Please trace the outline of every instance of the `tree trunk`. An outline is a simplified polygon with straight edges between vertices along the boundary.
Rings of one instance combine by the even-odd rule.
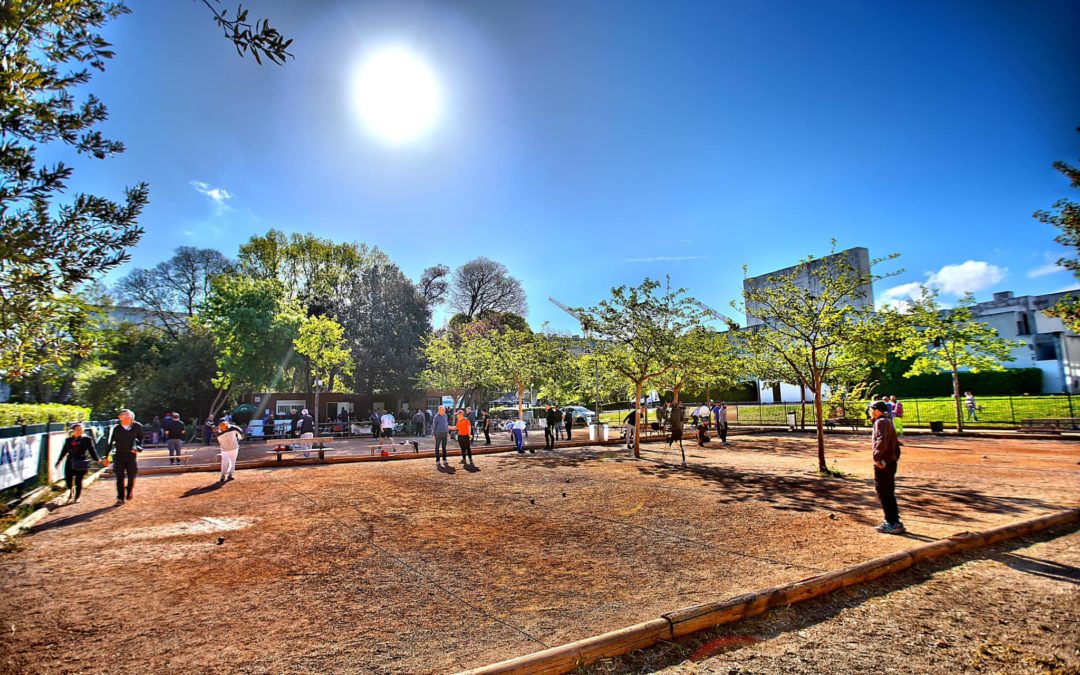
[[[825,447],[824,428],[822,410],[822,396],[821,392],[822,386],[822,382],[818,381],[814,383],[814,407],[816,415],[816,425],[818,452],[819,471],[823,473],[827,471],[825,456]]]
[[[673,390],[673,405],[678,405],[681,387],[681,385],[677,385]]]
[[[523,382],[518,382],[518,391],[519,405],[518,403],[519,420],[524,420],[523,413],[523,402],[524,386]]]
[[[641,402],[643,383],[640,381],[636,383],[636,392],[635,407],[637,414],[635,417],[635,425],[633,449],[635,458],[640,458],[640,433],[642,417],[642,407]]]
[[[952,378],[954,398],[956,419],[956,428],[957,432],[963,432],[963,424],[962,409],[960,397],[960,387],[958,375],[958,371],[954,368],[952,371]]]

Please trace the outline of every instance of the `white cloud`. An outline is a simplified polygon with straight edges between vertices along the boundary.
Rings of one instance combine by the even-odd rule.
[[[1037,278],[1060,272],[1066,269],[1058,265],[1056,259],[1049,253],[1043,253],[1044,264],[1033,269],[1028,272],[1029,278]]]
[[[182,234],[189,237],[194,236],[194,233],[195,234],[193,230],[184,230],[183,229]]]
[[[927,285],[949,294],[960,295],[969,292],[974,293],[992,286],[1004,279],[1007,269],[981,261],[968,260],[963,263],[943,266],[939,271],[928,274]]]
[[[625,258],[623,262],[632,263],[659,262],[687,261],[694,260],[702,260],[707,259],[707,256],[654,256],[656,257],[633,258]]]
[[[910,301],[921,297],[923,284],[916,282],[903,284],[887,289],[879,295],[875,303],[878,308],[889,307],[902,311],[906,311],[910,306]]]
[[[214,187],[203,181],[192,180],[190,183],[195,190],[201,194],[205,195],[211,199],[218,207],[226,207],[226,201],[232,198],[233,195],[223,188]]]

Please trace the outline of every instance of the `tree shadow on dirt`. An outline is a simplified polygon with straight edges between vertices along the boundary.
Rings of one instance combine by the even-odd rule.
[[[90,521],[102,513],[113,510],[115,506],[106,506],[82,513],[49,521],[31,528],[29,532],[34,533],[70,526]]]
[[[679,479],[683,481],[694,479],[707,489],[714,492],[721,503],[755,502],[771,505],[774,509],[806,512],[823,509],[844,510],[857,506],[874,509],[879,504],[871,480],[823,477],[809,473],[805,476],[744,472],[718,467],[706,467],[691,465],[685,467],[648,460],[635,466],[641,475],[660,480]],[[1033,511],[1058,509],[1062,506],[1035,498],[989,495],[973,489],[948,491],[905,482],[898,485],[897,494],[901,510],[944,519],[951,522],[980,521],[985,514],[1006,515],[1026,515]]]
[[[1007,553],[993,558],[1015,570],[1080,586],[1080,568],[1073,566],[1014,553]]]
[[[208,485],[200,487],[192,488],[180,495],[180,499],[211,493],[222,488],[226,484],[216,479],[214,482]]]
[[[802,631],[837,617],[843,611],[922,582],[939,573],[973,560],[994,560],[1007,564],[1024,560],[1036,562],[1032,569],[1013,568],[1077,584],[1075,575],[1080,571],[1070,566],[1030,558],[1012,552],[1038,542],[1047,541],[1080,529],[1076,524],[1063,528],[1058,528],[973,551],[948,556],[916,565],[897,574],[839,591],[799,604],[773,609],[763,614],[681,638],[584,668],[576,672],[610,675],[651,672],[690,661],[699,662],[716,655],[777,637],[789,632]],[[1050,572],[1041,571],[1045,566]]]

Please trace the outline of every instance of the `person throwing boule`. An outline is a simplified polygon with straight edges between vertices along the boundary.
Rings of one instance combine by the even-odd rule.
[[[220,483],[234,480],[240,441],[244,439],[241,428],[224,419],[219,422],[217,439],[220,448],[221,466]]]

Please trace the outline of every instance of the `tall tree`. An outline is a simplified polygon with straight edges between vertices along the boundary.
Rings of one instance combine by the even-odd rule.
[[[866,300],[866,290],[876,281],[897,273],[883,275],[872,272],[874,267],[897,256],[872,260],[867,270],[855,266],[844,256],[831,255],[819,260],[809,256],[787,271],[772,275],[766,283],[744,285],[743,297],[745,312],[752,325],[757,320],[762,325],[753,327],[747,344],[758,361],[780,360],[795,377],[795,382],[809,387],[813,395],[816,423],[819,471],[826,473],[823,407],[824,388],[835,371],[860,363],[872,364],[883,360],[887,350],[884,340],[888,337],[883,322]]]
[[[447,279],[450,273],[450,268],[445,265],[439,264],[426,268],[422,273],[418,285],[418,290],[431,310],[445,301],[449,288],[449,283]]]
[[[495,355],[492,341],[485,331],[470,330],[468,326],[457,329],[450,329],[426,337],[423,344],[424,367],[419,376],[420,385],[432,390],[448,392],[454,397],[455,405],[462,403],[465,398],[497,385],[498,379],[492,368]]]
[[[718,333],[703,326],[685,333],[674,345],[672,367],[664,374],[654,379],[654,384],[672,392],[674,404],[678,404],[681,391],[685,388],[704,388],[710,385],[728,386],[737,383],[740,377],[748,374],[737,340],[739,334],[732,332]]]
[[[507,312],[523,316],[527,313],[526,295],[520,281],[510,275],[506,267],[502,264],[484,257],[479,257],[455,269],[450,286],[450,307],[472,320],[488,312]]]
[[[959,372],[962,367],[972,372],[1005,370],[1001,363],[1012,361],[1011,350],[1024,345],[1023,341],[1012,341],[999,337],[995,329],[975,319],[971,308],[975,303],[974,295],[968,293],[953,309],[944,309],[938,304],[936,292],[924,287],[920,298],[912,303],[906,316],[906,329],[894,352],[902,358],[915,358],[905,377],[929,373],[950,372],[952,377],[957,432],[963,431],[963,421]]]
[[[336,321],[327,317],[307,317],[300,326],[298,334],[294,342],[295,351],[309,360],[311,376],[316,380],[327,382],[327,388],[332,391],[334,379],[341,375],[348,375],[352,373],[352,359],[345,340],[343,327]]]
[[[98,31],[106,22],[130,11],[122,4],[90,0],[46,0],[4,3],[0,25],[0,90],[5,98],[0,115],[0,229],[5,234],[0,240],[0,375],[16,379],[44,364],[63,362],[70,354],[86,348],[73,339],[54,340],[57,325],[66,322],[63,296],[128,260],[127,250],[138,242],[142,232],[136,221],[148,200],[148,188],[143,182],[127,190],[121,202],[79,193],[65,205],[57,202],[73,172],[63,161],[51,166],[36,161],[38,148],[55,143],[98,160],[124,151],[122,143],[106,139],[96,127],[107,118],[107,108],[91,93],[79,102],[75,97],[91,79],[90,68],[102,71],[113,53]]]
[[[351,381],[354,392],[391,393],[405,398],[414,389],[422,366],[421,352],[423,341],[429,330],[430,311],[414,285],[397,266],[384,257],[382,261],[369,265],[346,280],[329,308],[331,313],[341,324],[355,364]]]
[[[1071,255],[1060,258],[1058,264],[1072,272],[1075,278],[1080,279],[1080,203],[1064,198],[1054,203],[1052,211],[1041,210],[1034,213],[1034,217],[1041,222],[1060,229],[1060,234],[1056,237],[1056,241],[1071,250]],[[1075,332],[1080,332],[1080,299],[1067,295],[1053,307],[1045,312],[1049,315],[1059,317]],[[1080,188],[1080,169],[1063,161],[1053,163],[1054,168],[1068,178],[1073,189]]]
[[[575,308],[571,310],[580,316],[584,329],[597,338],[597,352],[602,355],[605,363],[632,383],[635,389],[637,416],[637,426],[634,442],[634,457],[640,457],[640,428],[644,415],[642,396],[645,383],[666,373],[677,363],[677,345],[684,336],[701,325],[704,314],[692,298],[685,295],[685,289],[672,290],[669,284],[659,295],[660,283],[647,278],[637,287],[620,286],[611,290],[611,297],[590,308]]]
[[[198,319],[211,335],[217,350],[217,375],[213,381],[220,391],[208,413],[214,414],[236,388],[245,387],[255,390],[271,390],[280,379],[292,356],[294,340],[304,316],[296,302],[288,297],[280,283],[274,280],[253,280],[242,276],[220,275],[212,280],[210,293],[203,312]]]
[[[175,339],[179,333],[187,328],[188,320],[194,317],[208,296],[212,279],[217,275],[228,273],[232,270],[232,262],[217,250],[184,246],[177,248],[173,256],[149,269],[138,268],[132,271],[115,285],[114,290],[121,301],[149,310],[169,335]]]
[[[339,243],[310,234],[293,233],[289,235],[272,229],[266,235],[255,236],[240,246],[237,266],[240,273],[256,279],[274,279],[280,282],[290,296],[298,299],[310,315],[327,313],[349,283],[367,270],[379,265],[389,263],[389,258],[377,248],[354,242]]]

